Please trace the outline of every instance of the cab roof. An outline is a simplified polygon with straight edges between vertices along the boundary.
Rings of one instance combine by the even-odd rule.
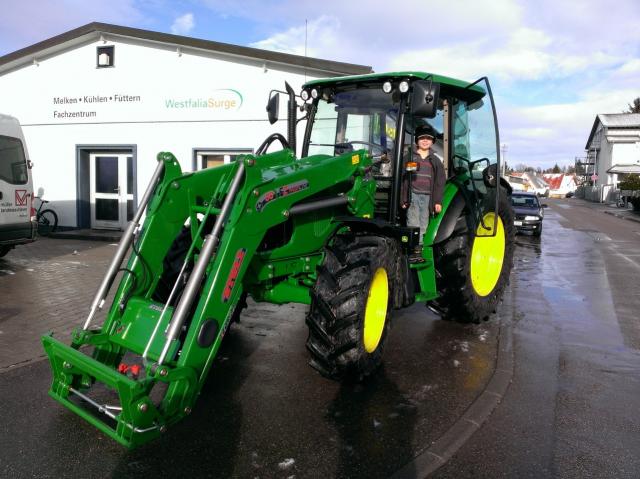
[[[441,96],[451,96],[469,101],[470,100],[475,101],[483,97],[486,93],[485,89],[481,86],[477,84],[470,87],[471,83],[461,80],[441,75],[426,72],[412,71],[407,71],[403,72],[393,72],[346,76],[340,77],[319,79],[310,81],[304,84],[303,88],[322,87],[340,87],[354,84],[381,83],[388,80],[393,81],[409,80],[410,81],[431,79],[435,82],[439,83],[441,88]]]

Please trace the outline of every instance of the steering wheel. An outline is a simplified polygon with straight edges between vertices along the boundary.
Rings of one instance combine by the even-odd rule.
[[[282,134],[278,133],[273,133],[265,139],[263,143],[259,147],[256,152],[256,156],[264,155],[268,148],[275,140],[279,141],[284,149],[291,148],[286,138]]]

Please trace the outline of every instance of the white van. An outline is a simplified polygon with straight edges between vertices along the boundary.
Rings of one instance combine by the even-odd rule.
[[[21,128],[17,119],[10,116],[0,114],[0,257],[4,256],[16,245],[27,243],[36,240],[37,224],[35,212],[33,208],[33,188],[31,174],[31,166]]]

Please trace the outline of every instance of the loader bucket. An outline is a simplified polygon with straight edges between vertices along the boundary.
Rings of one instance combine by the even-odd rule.
[[[133,447],[157,437],[164,428],[164,421],[148,396],[148,380],[136,381],[75,349],[58,341],[51,336],[44,336],[42,339],[44,348],[50,360],[53,378],[49,395],[99,429],[120,443],[128,447]],[[97,399],[92,399],[83,392],[96,381],[98,381],[117,394],[118,403],[113,405],[99,403]]]

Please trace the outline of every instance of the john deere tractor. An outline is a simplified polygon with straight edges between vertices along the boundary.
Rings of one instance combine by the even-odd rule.
[[[309,364],[327,378],[362,378],[373,373],[381,363],[393,310],[421,301],[448,320],[477,323],[494,313],[508,280],[512,264],[514,232],[508,185],[500,176],[497,121],[488,79],[470,83],[421,72],[401,72],[316,80],[307,83],[298,96],[288,84],[285,92],[271,92],[267,109],[271,123],[277,122],[280,93],[288,96],[287,137],[274,133],[252,154],[217,168],[185,173],[172,153],[159,153],[157,168],[91,305],[86,322],[73,333],[70,347],[47,334],[42,339],[54,373],[50,395],[122,444],[132,447],[153,439],[192,410],[228,328],[239,317],[249,295],[256,302],[307,304]],[[434,151],[442,157],[447,176],[441,212],[432,217],[422,239],[418,228],[408,226],[401,192],[414,146],[413,135],[418,126],[429,126],[435,133]],[[296,158],[297,111],[303,111],[306,125],[300,158]],[[117,276],[119,283],[101,326],[93,325]],[[422,244],[419,259],[410,254]]]

